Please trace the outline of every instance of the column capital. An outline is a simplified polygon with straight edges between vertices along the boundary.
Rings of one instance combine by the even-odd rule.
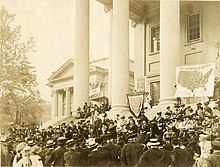
[[[138,19],[140,20],[135,20],[134,22],[134,19],[131,23],[131,27],[134,28],[135,28],[137,24],[143,24],[147,23],[147,18],[143,17],[145,18]]]
[[[50,96],[51,94],[51,97],[55,94],[59,92],[56,90],[51,90],[50,94],[51,92]]]
[[[71,90],[71,88],[67,87],[69,88],[65,88],[64,91],[66,92]]]
[[[112,5],[107,5],[109,6],[105,5],[104,8],[104,12],[107,13],[109,12],[109,14],[112,8]]]

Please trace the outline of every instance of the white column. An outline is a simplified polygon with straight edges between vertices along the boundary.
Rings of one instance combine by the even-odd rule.
[[[144,34],[145,36],[144,30],[145,32],[145,27],[144,23],[138,23],[140,24],[136,24],[134,28],[134,77],[137,78],[143,76],[144,76],[144,72],[145,68],[144,65],[145,67],[146,62],[144,62],[145,60],[145,56],[146,56],[144,52],[145,46],[145,39]]]
[[[66,94],[66,100],[65,104],[66,102],[66,108],[64,116],[65,115],[70,115],[71,103],[70,90],[70,88],[68,88],[65,90]]]
[[[163,104],[173,104],[176,99],[174,98],[175,90],[175,67],[179,65],[180,49],[180,7],[179,0],[161,0],[160,3],[160,103]]]
[[[113,13],[112,9],[109,9],[110,23],[109,22],[110,27],[109,36],[109,60],[108,75],[108,92],[109,104],[112,104],[112,69],[111,71],[112,67],[112,37],[113,21]]]
[[[63,93],[61,90],[59,93],[59,107],[58,116],[63,116]]]
[[[85,102],[88,102],[89,98],[89,0],[75,0],[75,19],[74,44],[74,96],[74,109],[75,111],[78,107],[82,107]]]
[[[58,116],[58,95],[57,91],[53,91],[52,93],[52,97],[51,110],[51,118],[53,118],[57,116]]]
[[[113,30],[112,59],[112,69],[111,67],[112,73],[112,111],[113,113],[125,111],[128,111],[127,100],[126,94],[128,93],[129,89],[129,0],[113,0]]]

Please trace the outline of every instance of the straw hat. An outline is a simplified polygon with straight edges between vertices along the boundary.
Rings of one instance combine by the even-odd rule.
[[[32,147],[30,151],[31,153],[35,154],[39,154],[42,150],[42,148],[38,146],[37,147],[36,145]]]
[[[160,144],[160,143],[157,138],[151,138],[148,144],[150,146],[159,146]]]
[[[22,150],[27,144],[24,142],[19,143],[16,147],[16,151],[18,152]]]
[[[87,147],[89,148],[93,148],[97,146],[99,144],[94,141],[96,140],[93,140],[89,142]]]

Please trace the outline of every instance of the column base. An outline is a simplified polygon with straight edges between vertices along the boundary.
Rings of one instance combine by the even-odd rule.
[[[164,97],[166,98],[161,98],[160,101],[159,105],[174,105],[174,103],[177,103],[177,98],[171,97]]]
[[[108,117],[111,119],[115,119],[117,114],[121,115],[120,116],[120,117],[123,116],[128,117],[132,114],[129,112],[129,107],[126,105],[113,105],[112,108],[108,113]]]

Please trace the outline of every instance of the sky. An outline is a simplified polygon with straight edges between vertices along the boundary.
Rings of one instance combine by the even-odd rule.
[[[47,79],[51,76],[52,72],[56,70],[69,59],[74,57],[74,53],[73,49],[74,43],[74,31],[73,33],[74,25],[74,0],[0,0],[0,6],[2,6],[11,14],[16,14],[15,21],[15,25],[21,25],[22,33],[22,41],[26,41],[30,37],[34,37],[36,44],[36,52],[31,54],[29,57],[29,59],[36,70],[37,77],[37,81],[39,82],[38,88],[40,91],[42,99],[49,101],[51,100],[50,94],[50,88],[46,84],[48,83]],[[109,42],[110,14],[104,12],[104,6],[95,0],[91,0],[90,5],[90,58],[95,59],[102,57],[107,57],[109,52],[108,43]]]

